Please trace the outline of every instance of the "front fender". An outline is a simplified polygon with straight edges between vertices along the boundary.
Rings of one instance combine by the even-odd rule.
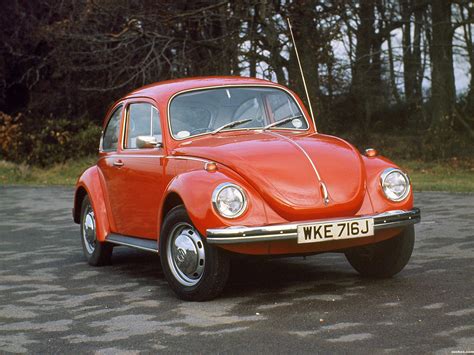
[[[92,205],[94,211],[96,223],[96,236],[98,241],[104,241],[106,237],[111,231],[106,204],[105,197],[101,182],[100,172],[97,166],[93,166],[86,170],[78,179],[76,185],[74,201],[74,220],[78,223],[80,223],[80,217],[82,201],[86,193]]]
[[[380,183],[380,176],[385,169],[390,168],[399,168],[398,166],[388,159],[382,156],[370,157],[363,156],[363,160],[365,164],[367,180],[367,188],[373,208],[373,213],[381,213],[390,210],[409,210],[413,208],[413,191],[411,191],[409,195],[405,200],[398,202],[391,201],[386,198]]]
[[[174,193],[178,195],[182,200],[190,218],[201,235],[206,236],[206,230],[209,228],[219,228],[233,226],[256,226],[269,223],[277,223],[285,221],[266,206],[261,197],[245,180],[231,170],[220,165],[218,171],[213,172],[209,172],[205,170],[195,170],[183,173],[172,179],[165,190],[164,202],[168,195]],[[232,182],[242,187],[246,193],[248,200],[248,205],[246,211],[240,216],[234,219],[230,219],[222,217],[216,212],[212,204],[212,194],[215,188],[220,184],[225,182]],[[164,217],[163,215],[163,204],[160,209],[160,225]]]

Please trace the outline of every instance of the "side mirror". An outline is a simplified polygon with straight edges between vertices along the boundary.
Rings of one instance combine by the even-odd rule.
[[[157,148],[162,147],[162,143],[158,141],[155,137],[151,136],[139,136],[136,138],[136,142],[137,148]]]

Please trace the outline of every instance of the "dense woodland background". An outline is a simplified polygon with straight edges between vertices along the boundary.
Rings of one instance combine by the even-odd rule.
[[[238,75],[262,77],[287,85],[304,98],[304,93],[286,19],[290,18],[306,75],[320,132],[342,136],[360,147],[373,146],[392,156],[410,159],[418,158],[429,159],[468,158],[474,156],[474,2],[466,0],[412,0],[252,1],[215,1],[61,0],[1,0],[0,26],[0,159],[44,165],[96,152],[103,116],[112,102],[138,86],[172,78],[207,75]],[[456,89],[455,70],[463,76],[464,87]]]

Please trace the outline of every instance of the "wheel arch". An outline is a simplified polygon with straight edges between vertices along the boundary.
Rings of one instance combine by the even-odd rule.
[[[205,170],[196,170],[185,172],[174,177],[169,183],[165,190],[163,202],[160,208],[158,221],[159,221],[158,230],[161,232],[163,222],[168,212],[174,207],[183,204],[193,224],[202,236],[206,237],[208,228],[216,228],[227,227],[237,225],[256,225],[268,223],[267,216],[263,201],[256,191],[242,179],[231,171],[221,166],[218,172],[208,172]],[[248,195],[248,206],[246,212],[234,219],[226,219],[217,214],[212,204],[212,196],[215,189],[218,185],[225,182],[235,183],[244,188]]]
[[[88,196],[95,214],[97,239],[98,240],[103,242],[111,230],[107,210],[104,193],[100,179],[100,173],[98,170],[97,166],[93,166],[85,171],[79,178],[76,184],[76,188],[74,198],[73,218],[75,223],[80,223],[80,217],[82,204],[85,197]]]
[[[84,199],[88,194],[86,189],[82,186],[80,186],[76,189],[75,193],[74,200],[73,219],[75,223],[79,224],[81,216],[80,217],[81,211],[82,203]]]
[[[180,195],[176,192],[174,191],[170,191],[165,198],[161,209],[159,221],[160,221],[160,229],[161,231],[161,226],[164,220],[164,219],[170,210],[177,206],[181,205],[185,205],[183,200]]]

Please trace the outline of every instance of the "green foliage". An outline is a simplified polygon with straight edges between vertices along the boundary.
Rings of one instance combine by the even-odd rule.
[[[21,114],[13,117],[2,112],[0,112],[0,155],[9,160],[16,161],[20,160],[22,149],[22,126],[20,122],[19,122],[22,117]]]
[[[423,146],[423,158],[428,161],[433,160],[444,160],[453,157],[468,157],[473,155],[473,141],[463,132],[455,131],[447,127],[442,128],[437,128],[429,131],[427,135],[424,137]]]
[[[1,112],[0,114],[0,157],[11,161],[41,166],[49,166],[58,163],[62,163],[70,159],[88,156],[97,152],[101,129],[97,125],[83,120],[73,121],[65,119],[43,119],[35,117],[20,115],[14,118]]]

